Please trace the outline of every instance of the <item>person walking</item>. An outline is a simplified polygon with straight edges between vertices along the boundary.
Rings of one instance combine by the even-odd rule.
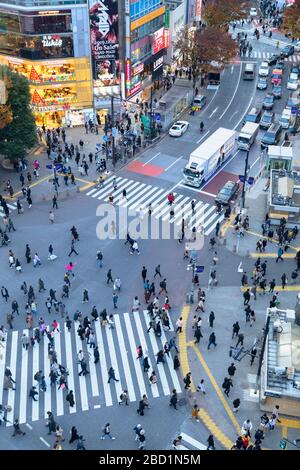
[[[54,419],[52,412],[48,411],[47,414],[48,418],[47,419],[46,427],[47,426],[49,431],[48,434],[49,435],[51,435],[53,431],[54,433],[56,429],[56,423]]]
[[[177,406],[178,398],[176,389],[173,389],[169,404],[169,406],[171,406],[176,410],[177,410]]]
[[[173,366],[174,370],[176,370],[180,367],[180,363],[179,359],[177,355],[175,355],[173,361]]]
[[[186,390],[190,388],[191,386],[191,372],[188,372],[184,378],[183,381],[185,385],[185,387],[184,387]]]
[[[55,194],[52,199],[52,209],[58,209],[57,198]]]
[[[251,295],[250,294],[250,289],[248,289],[243,293],[244,301],[244,305],[248,305],[248,304],[250,300]]]
[[[282,257],[282,256],[284,252],[281,246],[278,249],[277,253],[276,264],[279,260],[280,259],[283,263],[284,259]]]
[[[78,253],[75,249],[75,242],[74,237],[71,241],[71,249],[69,254],[67,255],[70,257],[72,253],[76,253],[74,254],[78,255]]]
[[[1,294],[2,296],[5,300],[7,303],[9,296],[10,298],[8,291],[6,287],[2,286],[1,289]]]
[[[29,398],[32,398],[33,401],[39,401],[34,397],[37,396],[38,396],[38,391],[36,390],[36,386],[32,386],[29,393]]]
[[[83,291],[83,298],[82,302],[85,303],[85,302],[89,302],[89,298],[88,291],[89,290],[85,289]]]
[[[211,434],[210,434],[207,440],[208,446],[207,445],[207,450],[216,450],[214,440],[214,436]]]
[[[147,277],[147,270],[145,266],[144,265],[141,272],[142,280],[143,278],[143,280],[144,285]]]
[[[224,390],[224,394],[226,394],[228,398],[229,396],[230,388],[233,387],[232,379],[227,377],[226,376],[223,382],[222,387]]]
[[[233,400],[233,412],[237,412],[240,406],[240,400],[239,398],[235,398],[237,399]]]
[[[74,395],[72,390],[70,390],[67,395],[66,397],[66,401],[68,401],[71,408],[73,408],[75,404]]]
[[[285,273],[283,273],[281,277],[282,289],[284,290],[287,283],[287,277]]]
[[[156,275],[160,275],[158,276],[162,277],[160,270],[161,268],[160,269],[160,264],[155,267],[155,272],[154,277],[155,279]]]
[[[27,335],[24,333],[21,338],[22,347],[27,351],[28,351],[30,341],[28,335]]]
[[[110,281],[111,282],[113,283],[112,272],[111,268],[110,268],[107,273],[107,283],[108,285]]]
[[[216,341],[216,337],[214,332],[212,332],[209,337],[208,345],[207,350],[208,348],[209,350],[212,343],[215,347],[217,346]]]
[[[104,427],[103,425],[102,432],[100,439],[103,440],[107,437],[108,437],[113,440],[115,440],[115,437],[111,436],[111,430],[110,423],[106,423]]]
[[[119,405],[124,405],[129,406],[128,400],[129,400],[128,392],[126,389],[121,393],[120,398]]]
[[[181,316],[176,322],[176,327],[177,327],[175,332],[178,333],[182,333],[183,324],[183,320]]]
[[[49,211],[49,221],[52,225],[54,223],[55,217],[53,211]]]
[[[213,311],[211,311],[209,317],[209,325],[212,329],[213,328],[213,324],[215,319],[215,315]]]
[[[116,309],[118,308],[117,301],[118,303],[118,296],[116,292],[114,292],[112,296],[113,304],[113,308]]]
[[[116,379],[115,374],[115,372],[112,366],[111,366],[108,371],[108,382],[106,383],[110,383],[111,380],[114,380],[115,382],[119,382],[119,379]]]
[[[235,373],[236,369],[235,365],[233,364],[235,363],[231,363],[231,364],[228,368],[228,373],[230,377],[233,377]]]
[[[23,437],[26,433],[25,432],[21,430],[19,422],[20,421],[16,418],[14,421],[13,425],[14,431],[12,435],[12,437],[15,437],[17,435],[23,435]]]
[[[194,337],[196,338],[194,342],[194,344],[196,344],[200,343],[200,340],[203,336],[201,332],[201,328],[197,326],[195,330]]]
[[[239,333],[238,336],[238,340],[235,347],[239,347],[238,346],[240,343],[242,347],[243,345],[244,339],[244,335],[243,333]]]
[[[167,290],[166,279],[164,278],[160,283],[160,288],[161,288],[159,292],[159,295],[164,292],[167,294],[168,293]]]
[[[73,425],[70,431],[71,436],[69,442],[71,444],[75,441],[79,439],[80,437],[78,433],[77,428],[74,426]]]

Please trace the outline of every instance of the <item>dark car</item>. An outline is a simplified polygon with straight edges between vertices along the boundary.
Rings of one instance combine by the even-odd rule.
[[[260,108],[254,107],[250,110],[250,111],[245,117],[244,123],[247,122],[256,122],[256,123],[260,121],[262,113],[262,111]]]
[[[274,97],[275,96],[267,94],[269,95],[266,95],[263,101],[263,105],[262,103],[263,109],[271,110],[273,108],[274,102]]]
[[[290,45],[288,45],[284,47],[281,51],[281,57],[288,57],[294,54],[295,51],[294,46]]]
[[[291,69],[291,72],[289,73],[294,73],[298,75],[300,75],[300,67],[296,65],[293,65]]]
[[[281,98],[282,94],[282,86],[280,85],[273,85],[272,92],[273,96],[278,99]]]
[[[261,140],[261,148],[263,149],[269,146],[270,145],[277,145],[279,142],[281,135],[282,128],[280,124],[276,123],[276,124],[273,123],[265,133]]]
[[[227,181],[227,182],[219,192],[215,200],[215,202],[223,205],[229,205],[231,201],[231,200],[235,199],[238,193],[239,188],[239,184],[235,182],[231,181]]]
[[[277,61],[279,61],[281,58],[281,56],[277,54],[273,54],[267,61],[268,65],[275,65]]]
[[[275,68],[279,70],[283,70],[284,68],[284,61],[282,60],[280,60],[276,62],[275,67]]]
[[[273,112],[265,111],[263,114],[259,126],[260,124],[260,128],[264,129],[268,129],[272,123],[274,119],[274,114]]]

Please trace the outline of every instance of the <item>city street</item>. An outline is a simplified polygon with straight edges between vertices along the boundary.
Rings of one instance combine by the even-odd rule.
[[[73,185],[58,169],[53,172],[53,163],[46,153],[46,132],[28,159],[28,167],[22,173],[33,172],[35,158],[40,162],[39,174],[25,185],[31,187],[32,205],[23,196],[19,173],[1,168],[1,193],[5,198],[15,230],[6,228],[4,206],[0,207],[0,226],[10,240],[0,251],[1,274],[0,323],[8,333],[0,344],[0,404],[7,409],[4,415],[7,421],[0,421],[0,450],[51,450],[56,442],[55,433],[48,434],[48,411],[63,430],[63,450],[76,450],[78,440],[69,443],[71,427],[76,426],[87,450],[137,450],[139,445],[134,428],[139,422],[145,431],[145,450],[171,450],[174,440],[181,434],[180,450],[206,450],[211,433],[217,450],[232,449],[245,420],[250,419],[253,425],[251,445],[263,412],[260,408],[257,373],[267,310],[270,302],[269,282],[275,278],[280,309],[295,309],[300,282],[291,283],[291,272],[298,267],[294,258],[300,248],[299,235],[292,242],[281,263],[277,262],[278,240],[269,240],[260,260],[267,260],[265,293],[258,288],[256,297],[250,297],[251,308],[255,309],[255,322],[246,321],[243,292],[253,285],[253,269],[258,257],[257,241],[264,238],[262,228],[267,210],[266,175],[263,171],[265,163],[260,144],[264,131],[260,129],[249,154],[248,175],[254,178],[254,185],[246,185],[246,202],[243,216],[249,216],[249,226],[239,238],[235,229],[235,216],[239,213],[242,185],[239,176],[244,175],[246,153],[235,145],[231,156],[198,188],[184,184],[183,171],[192,152],[221,127],[236,130],[236,140],[248,111],[254,107],[261,108],[265,95],[272,90],[271,79],[265,92],[257,89],[259,65],[273,54],[291,42],[274,27],[272,38],[263,34],[257,17],[250,25],[238,21],[233,34],[246,33],[253,48],[251,53],[234,59],[222,70],[220,86],[202,86],[198,92],[208,97],[205,107],[191,115],[188,108],[179,118],[189,123],[188,131],[180,137],[172,137],[166,132],[127,161],[117,162],[115,169],[109,159],[100,185],[95,159],[96,145],[103,144],[103,125],[98,134],[87,132],[83,126],[66,129],[66,143],[78,146],[82,139],[80,154],[86,156],[88,171],[83,175],[74,157],[66,163],[74,177]],[[300,420],[279,414],[275,429],[266,432],[261,448],[279,450],[281,438],[289,439],[288,450],[298,450],[293,441],[299,437]],[[230,217],[225,217],[225,208],[219,211],[214,199],[227,181],[239,182],[239,196],[233,204]],[[290,67],[300,62],[300,52],[284,59],[282,97],[274,103],[274,121],[278,122],[290,94],[287,85]],[[239,322],[244,338],[245,357],[235,360],[228,354],[238,341],[231,335],[234,322]],[[204,234],[203,246],[186,254],[186,241],[181,229]],[[223,381],[232,362],[236,368],[229,396],[224,395]],[[243,80],[244,65],[251,62],[255,64],[255,80]],[[64,366],[52,386],[49,379],[53,363]],[[195,343],[195,317],[200,317],[201,339]],[[12,437],[15,418],[25,434]],[[107,422],[111,428],[111,439],[100,440]],[[13,386],[5,386],[6,366],[11,370]],[[252,365],[250,351],[257,340],[258,353]],[[5,191],[8,178],[14,190],[12,198]],[[160,322],[161,330],[159,334],[150,328],[153,322]],[[299,144],[299,134],[288,136],[295,147]],[[199,305],[199,287],[205,295],[202,311]],[[178,399],[175,409],[169,401],[176,390]],[[241,400],[239,410],[233,413],[233,399]],[[280,281],[284,272],[288,281],[284,292]],[[150,403],[141,413],[140,402],[143,398]],[[148,305],[156,301],[159,308],[157,315]],[[74,396],[74,407],[66,398],[71,389]],[[184,379],[190,371],[192,376],[189,390]],[[163,361],[157,364],[157,354],[165,349]],[[177,347],[180,367],[173,368]],[[45,387],[35,376],[40,371],[45,380]],[[64,373],[67,382],[61,388],[59,380]],[[172,206],[167,202],[170,192],[175,196]],[[25,280],[27,290],[32,286],[34,294],[31,298],[24,287]],[[247,285],[241,285],[244,271],[248,277]],[[259,40],[253,35],[256,27],[261,33]],[[191,415],[196,404],[199,408],[198,416]],[[16,270],[16,258],[21,262],[21,270]],[[150,382],[153,370],[158,382]],[[146,355],[149,363],[148,371],[143,362]],[[212,326],[209,318],[212,311],[215,317]],[[30,394],[33,386],[36,392],[34,400]],[[128,396],[126,404],[122,397],[125,390]],[[24,208],[17,211],[18,199]],[[211,282],[214,269],[217,282]],[[168,349],[174,338],[176,347]],[[153,282],[155,290],[147,295]],[[56,176],[60,187],[52,183]],[[100,354],[96,361],[95,346]],[[135,250],[131,240],[139,244]],[[18,309],[11,306],[16,300]]]

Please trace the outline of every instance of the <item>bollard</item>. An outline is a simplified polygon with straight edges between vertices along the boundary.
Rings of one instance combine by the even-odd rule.
[[[237,245],[235,244],[234,243],[232,251],[233,253],[237,253]]]

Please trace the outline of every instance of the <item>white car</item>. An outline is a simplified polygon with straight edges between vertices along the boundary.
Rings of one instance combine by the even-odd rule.
[[[287,83],[287,89],[295,91],[299,88],[298,87],[299,83],[298,76],[296,73],[291,73]]]
[[[258,76],[259,75],[261,77],[267,77],[269,73],[269,66],[267,62],[262,62],[259,68]]]
[[[255,8],[251,8],[250,11],[250,16],[253,17],[257,16],[257,9]]]
[[[295,41],[297,42],[293,44],[294,46],[295,52],[300,52],[300,40],[297,40],[299,41]]]
[[[170,128],[169,133],[170,136],[179,137],[183,135],[185,133],[189,126],[189,123],[186,121],[176,121],[178,122],[174,123],[172,127]]]

